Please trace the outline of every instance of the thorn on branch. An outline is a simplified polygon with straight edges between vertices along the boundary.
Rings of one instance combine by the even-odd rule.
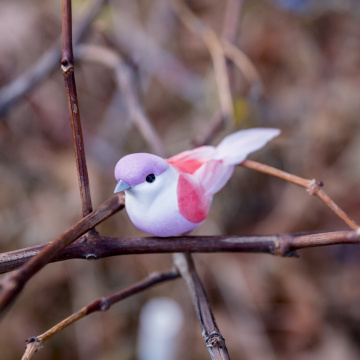
[[[211,348],[216,347],[224,349],[226,348],[225,341],[225,340],[220,333],[219,333],[215,331],[213,332],[212,332],[206,337],[205,342],[207,348]]]
[[[68,75],[69,73],[73,71],[74,67],[73,64],[66,59],[63,59],[60,61],[61,65],[61,70],[63,71],[64,75]]]
[[[324,186],[324,183],[321,181],[316,181],[316,179],[312,179],[307,189],[305,190],[311,195],[316,195],[320,189]]]
[[[291,245],[292,236],[291,235],[283,234],[285,235],[280,235],[274,242],[275,246],[274,248],[273,255],[284,257],[298,257],[297,253],[296,252],[292,250]]]
[[[39,342],[38,341],[37,337],[31,337],[27,339],[24,341],[27,343]]]

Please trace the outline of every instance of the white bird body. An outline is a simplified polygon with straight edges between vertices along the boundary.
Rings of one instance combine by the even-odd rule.
[[[119,160],[115,168],[115,176],[118,182],[114,192],[125,191],[126,209],[131,221],[140,229],[152,235],[166,237],[189,233],[201,224],[207,217],[213,196],[217,192],[224,186],[231,176],[234,170],[234,166],[244,161],[248,154],[257,150],[264,146],[267,142],[280,133],[277,129],[258,128],[239,131],[228,136],[216,147],[210,146],[204,146],[178,154],[166,160],[151,154],[140,153],[128,155]]]

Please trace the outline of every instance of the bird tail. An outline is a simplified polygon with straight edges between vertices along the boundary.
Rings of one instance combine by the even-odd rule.
[[[207,194],[213,195],[217,192],[227,183],[233,172],[235,165],[244,161],[249,154],[263,147],[269,141],[280,134],[280,130],[276,129],[262,128],[253,128],[255,129],[250,129],[239,131],[225,137],[215,149],[215,152],[209,161],[203,164],[194,174],[204,188]]]
[[[227,164],[232,165],[240,164],[249,154],[258,150],[264,146],[269,141],[280,134],[280,129],[262,128],[253,128],[239,131],[225,137],[216,148],[216,152],[215,159],[224,160]]]

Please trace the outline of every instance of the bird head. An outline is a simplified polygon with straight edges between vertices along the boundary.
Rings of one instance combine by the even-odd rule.
[[[152,154],[144,153],[134,153],[136,154],[131,154],[124,157],[119,160],[115,168],[115,177],[118,182],[114,191],[116,193],[130,189],[141,184],[145,189],[150,188],[150,184],[153,191],[159,181],[158,180],[158,176],[164,173],[169,168],[169,164],[162,158]]]

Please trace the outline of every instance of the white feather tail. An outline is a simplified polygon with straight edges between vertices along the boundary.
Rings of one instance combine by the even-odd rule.
[[[267,142],[280,134],[280,130],[276,129],[262,128],[253,128],[255,129],[242,130],[225,137],[215,149],[215,153],[211,160],[202,165],[194,174],[205,189],[207,193],[212,195],[219,191],[227,182],[233,173],[234,165],[239,164],[244,161],[249,154],[256,151],[265,146]]]
[[[256,151],[263,147],[269,141],[280,134],[280,129],[258,128],[249,129],[236,132],[224,138],[221,142],[216,148],[216,159],[220,159],[225,160],[227,164],[234,165],[238,164],[245,160],[247,156],[251,153]]]

